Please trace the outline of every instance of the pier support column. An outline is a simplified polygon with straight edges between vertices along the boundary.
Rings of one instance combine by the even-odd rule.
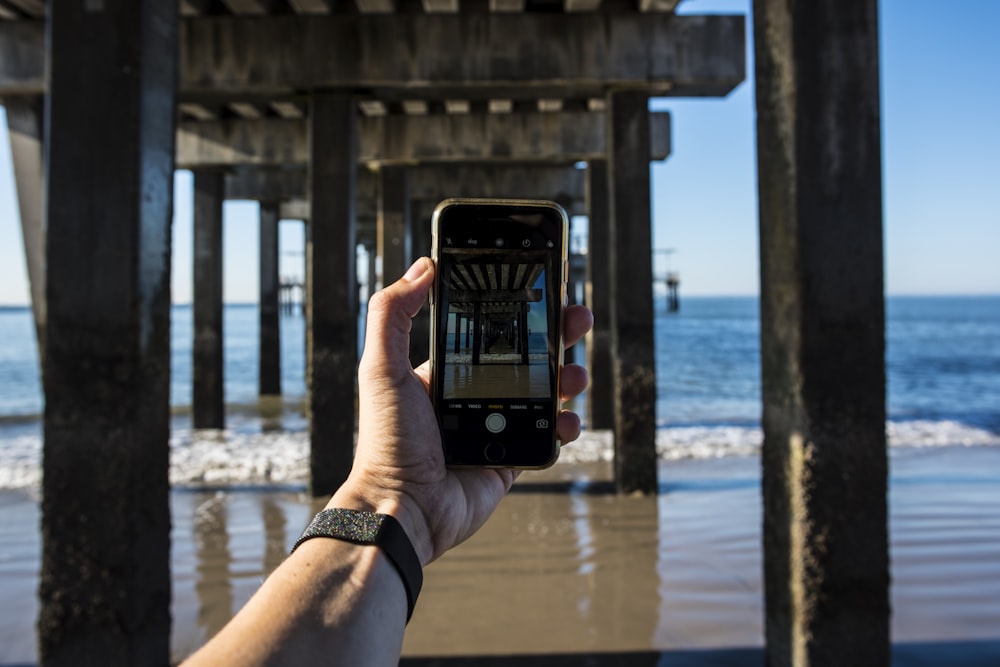
[[[386,165],[379,169],[377,237],[378,253],[381,260],[381,274],[380,285],[384,287],[398,280],[407,269],[410,258],[410,233],[409,170],[406,166]]]
[[[194,428],[222,429],[225,425],[224,386],[223,315],[223,231],[224,175],[221,170],[194,170],[194,238],[193,301],[192,416]]]
[[[873,0],[818,0],[806,3],[758,0],[754,4],[761,279],[761,320],[765,618],[768,666],[890,665],[890,617],[887,518],[887,479],[882,220],[877,2]]]
[[[40,363],[44,368],[44,357],[46,322],[45,277],[45,214],[43,149],[44,99],[40,96],[11,97],[4,100],[7,116],[8,130],[28,276]]]
[[[356,416],[355,392],[358,360],[356,251],[354,218],[357,144],[356,101],[348,95],[320,94],[313,97],[310,119],[310,138],[309,185],[311,201],[308,249],[310,256],[308,340],[307,380],[309,388],[311,491],[314,496],[331,495],[346,479],[352,465]]]
[[[586,189],[588,224],[587,285],[586,301],[594,315],[594,326],[587,339],[587,365],[591,381],[587,391],[587,416],[590,429],[610,429],[614,427],[613,375],[611,357],[610,303],[611,299],[610,276],[610,254],[611,250],[608,225],[608,173],[606,160],[595,160],[588,163]]]
[[[279,203],[274,201],[260,202],[259,264],[259,395],[281,395],[281,364],[279,286]]]
[[[607,97],[608,149],[609,245],[611,249],[610,298],[611,346],[614,392],[615,418],[614,434],[616,486],[621,493],[655,493],[657,488],[656,421],[656,391],[652,281],[651,200],[650,191],[650,146],[648,94],[641,91],[612,91]]]
[[[43,381],[45,393],[38,640],[40,665],[170,665],[170,530],[169,497],[170,257],[174,156],[178,4],[154,0],[115,3],[48,3],[47,195],[46,294],[48,317]]]
[[[410,342],[410,364],[415,368],[429,359],[430,345],[430,310],[429,301],[425,301],[420,310],[411,321]],[[431,219],[421,213],[422,205],[412,203],[408,204],[410,211],[410,227],[411,249],[407,264],[419,257],[431,255]]]

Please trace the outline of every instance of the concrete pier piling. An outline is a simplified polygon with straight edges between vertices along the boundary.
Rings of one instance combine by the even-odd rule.
[[[765,615],[768,666],[889,665],[890,640],[883,278],[877,3],[873,0],[825,0],[790,4],[781,0],[758,0],[754,5],[761,268],[761,338],[764,440],[763,457]]]
[[[279,268],[279,202],[272,200],[260,202],[259,215],[259,363],[258,392],[260,396],[281,394],[281,363],[279,291],[280,287]]]
[[[352,465],[356,422],[357,321],[356,252],[354,213],[355,202],[357,123],[356,100],[348,95],[318,94],[313,96],[310,120],[310,147],[309,178],[311,209],[308,231],[307,380],[309,392],[311,493],[316,496],[330,495],[345,481]]]
[[[383,165],[379,171],[377,237],[378,255],[381,260],[381,285],[386,286],[399,279],[406,270],[411,259],[411,237],[409,187],[409,168],[401,165]]]
[[[225,427],[223,318],[223,227],[224,173],[219,169],[201,169],[194,172],[194,240],[193,299],[192,419],[194,428],[221,429]]]
[[[608,170],[606,160],[593,160],[588,163],[587,170],[586,192],[588,221],[587,294],[586,301],[594,315],[594,327],[587,339],[587,366],[590,376],[590,384],[587,391],[587,404],[588,426],[592,429],[612,429],[614,424],[614,404],[610,317],[611,299],[610,266],[611,262],[611,246],[609,234]]]
[[[657,492],[656,455],[656,388],[652,285],[652,230],[649,167],[650,156],[648,94],[642,91],[611,91],[607,97],[609,244],[611,249],[610,276],[611,353],[614,384],[615,426],[615,475],[617,488],[624,493],[653,493]]]
[[[170,663],[170,522],[168,498],[170,339],[170,264],[178,4],[153,0],[137,0],[94,9],[86,3],[50,3],[47,180],[47,284],[48,334],[45,340],[45,397],[38,642],[41,665],[165,665]]]

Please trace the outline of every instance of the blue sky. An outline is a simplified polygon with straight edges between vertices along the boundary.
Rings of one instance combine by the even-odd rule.
[[[954,0],[946,4],[929,0],[885,0],[881,3],[882,101],[886,289],[889,294],[1000,294],[1000,41],[993,32],[1000,23],[1000,2],[993,0]],[[674,249],[669,267],[682,273],[681,295],[754,295],[758,289],[758,258],[753,83],[749,79],[725,99],[689,100],[665,98],[652,101],[652,108],[673,113],[673,156],[652,166],[654,246]],[[230,201],[225,207],[225,301],[254,303],[257,291],[257,205]],[[27,304],[28,293],[8,141],[0,140],[0,304]],[[191,292],[191,177],[186,171],[176,176],[173,283],[174,301],[189,302]],[[283,273],[295,273],[303,243],[302,224],[282,222]],[[750,12],[750,0],[684,0],[680,13]],[[6,115],[0,109],[0,127],[6,128]],[[752,51],[746,71],[753,73]]]

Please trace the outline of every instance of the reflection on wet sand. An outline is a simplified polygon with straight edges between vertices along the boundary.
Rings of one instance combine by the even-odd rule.
[[[195,588],[199,602],[197,617],[199,626],[206,637],[212,636],[228,622],[234,611],[232,593],[231,572],[232,558],[229,548],[226,511],[226,495],[219,494],[206,499],[195,509],[194,536],[197,578]]]
[[[261,501],[261,505],[265,542],[263,562],[263,572],[268,573],[274,570],[284,559],[287,554],[286,517],[276,499],[271,495],[264,495]]]
[[[674,462],[660,466],[660,494],[654,498],[619,497],[609,492],[610,464],[558,464],[546,472],[525,474],[482,531],[425,569],[425,585],[404,642],[404,666],[499,665],[688,665],[762,665],[759,459],[733,458]],[[893,572],[893,665],[996,665],[1000,658],[1000,447],[894,451],[890,495]],[[222,489],[177,489],[172,493],[173,657],[176,663],[196,649],[251,597],[324,501],[308,499],[303,488],[266,486]],[[0,495],[0,595],[6,603],[0,616],[0,664],[34,664],[37,660],[33,643],[39,550],[37,501],[25,495]]]
[[[483,531],[427,569],[425,587],[430,594],[422,598],[403,645],[407,655],[477,655],[566,650],[586,652],[650,646],[657,619],[655,589],[657,507],[654,498],[587,497],[550,486],[534,487],[527,479],[504,502]]]
[[[660,466],[661,494],[653,498],[615,496],[610,490],[610,464],[561,464],[540,473],[525,473],[481,532],[426,568],[424,589],[405,638],[403,666],[421,667],[468,664],[589,665],[760,665],[763,641],[760,530],[759,460],[735,457],[718,460],[676,462]],[[941,664],[1000,665],[1000,643],[995,635],[1000,619],[1000,480],[993,475],[979,485],[963,486],[961,494],[946,486],[927,494],[929,480],[967,479],[1000,468],[1000,450],[963,450],[961,459],[932,460],[924,453],[898,462],[892,494],[894,570],[900,583],[894,588],[894,665],[919,664],[921,654],[941,657]],[[185,536],[177,534],[174,562],[176,580],[174,654],[177,659],[191,652],[221,620],[205,611],[241,607],[323,503],[299,492],[258,490],[226,493],[226,511],[211,503],[205,505],[204,529],[224,517],[229,538],[206,539],[191,526],[198,551],[184,552]],[[174,493],[174,516],[192,515],[211,495]],[[183,595],[185,567],[196,567],[200,581],[195,599]],[[935,524],[937,516],[964,517],[962,523]],[[208,576],[227,577],[232,587],[207,582]],[[206,619],[205,626],[194,627],[184,619]],[[975,589],[953,583],[975,580]],[[227,548],[231,565],[222,568]],[[192,563],[205,558],[217,564]]]
[[[477,398],[485,395],[501,398],[547,397],[550,395],[548,366],[544,358],[542,362],[524,366],[512,365],[490,365],[450,364],[445,366],[442,372],[444,376],[444,397],[449,398]]]

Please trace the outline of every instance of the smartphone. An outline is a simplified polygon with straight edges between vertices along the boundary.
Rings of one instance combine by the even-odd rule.
[[[452,467],[490,467],[538,469],[550,466],[558,457],[560,444],[554,427],[560,409],[559,376],[563,358],[562,313],[566,300],[568,219],[563,208],[551,201],[509,199],[448,199],[437,205],[432,218],[432,254],[438,268],[431,301],[431,337],[432,399],[439,424],[446,464]]]

